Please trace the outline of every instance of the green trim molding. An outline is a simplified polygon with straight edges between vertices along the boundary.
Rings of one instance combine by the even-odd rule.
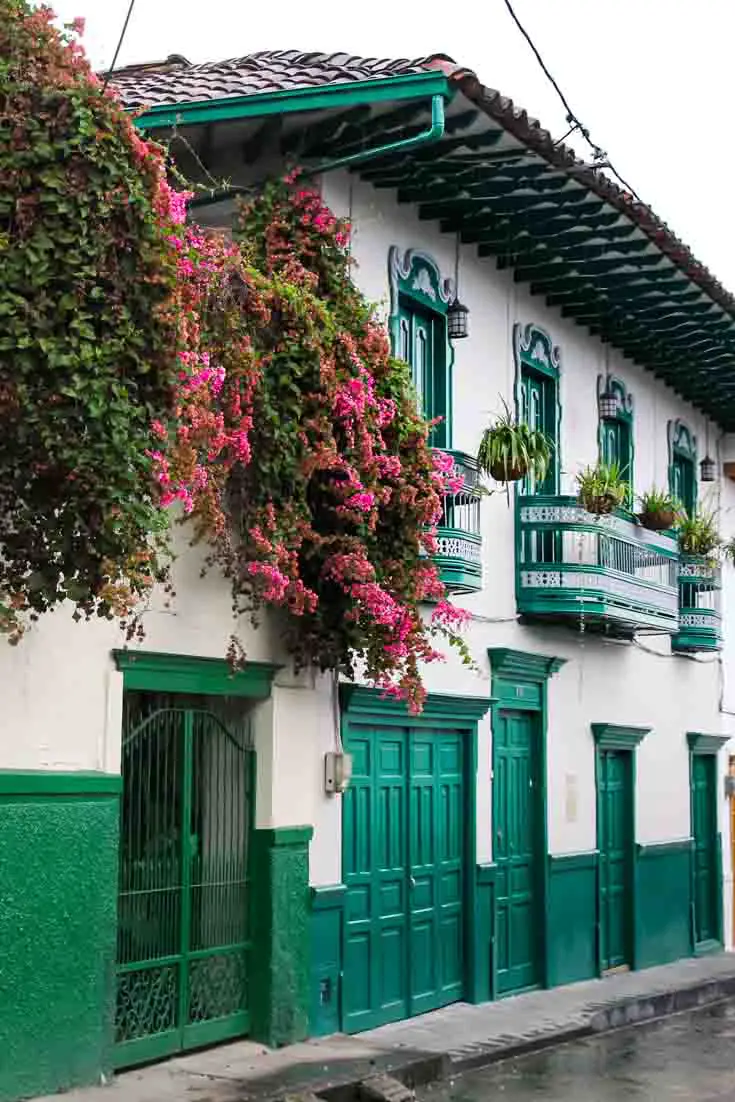
[[[454,94],[446,77],[442,74],[428,72],[424,74],[411,74],[325,85],[318,88],[307,87],[257,94],[175,104],[163,104],[149,109],[135,118],[134,122],[140,129],[147,130],[239,119],[289,114],[295,112],[328,110],[397,101],[422,99],[441,94],[448,101]]]
[[[308,880],[308,847],[313,831],[311,825],[254,830],[251,837],[251,881],[253,885],[251,920],[253,950],[250,983],[251,1037],[273,1047],[305,1040],[309,1033],[310,961],[310,896]]]
[[[272,663],[248,662],[243,669],[233,671],[230,665],[223,659],[146,651],[118,650],[112,652],[117,670],[123,673],[125,690],[137,690],[267,699],[270,695],[273,678],[281,667]]]
[[[118,796],[122,789],[122,777],[118,774],[110,774],[92,771],[75,773],[51,771],[35,771],[17,772],[0,770],[0,797],[47,796],[68,796],[103,797]]]
[[[462,720],[468,726],[476,724],[487,712],[492,702],[490,697],[473,697],[431,693],[426,698],[422,712],[417,716],[410,715],[406,703],[387,696],[381,690],[341,682],[339,689],[341,708],[351,715],[378,715],[382,719],[397,719],[404,723],[409,722],[412,726],[435,725],[462,726]]]
[[[591,852],[548,856],[549,869],[546,942],[548,959],[547,970],[547,985],[552,987],[592,978],[597,975],[597,917],[598,897],[597,878],[598,854],[596,850]]]
[[[92,773],[4,773],[0,774],[0,997],[0,1101],[5,1102],[99,1083],[112,1067],[116,935],[120,776]]]
[[[647,734],[651,731],[651,727],[637,727],[607,723],[591,723],[591,729],[596,745],[603,750],[619,749],[624,750],[632,750],[636,748]]]
[[[693,840],[689,838],[670,842],[636,846],[636,910],[634,924],[634,955],[636,967],[643,968],[666,963],[690,956],[692,952],[691,901],[692,886],[691,869]]]
[[[689,749],[691,753],[702,754],[717,754],[731,739],[731,735],[725,735],[709,734],[698,732],[687,732],[686,736]]]

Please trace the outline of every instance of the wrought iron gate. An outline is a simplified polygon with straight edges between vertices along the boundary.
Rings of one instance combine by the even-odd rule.
[[[251,816],[251,755],[246,732],[226,724],[213,712],[195,707],[165,706],[151,694],[130,694],[138,699],[126,701],[122,755],[123,788],[119,872],[116,1031],[116,1066],[126,1066],[248,1032],[247,980],[249,940],[248,903],[248,840]]]

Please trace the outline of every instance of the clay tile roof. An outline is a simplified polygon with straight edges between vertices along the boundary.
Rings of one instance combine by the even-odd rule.
[[[195,102],[355,81],[414,74],[439,70],[451,77],[458,68],[451,58],[440,54],[415,60],[363,58],[344,53],[329,54],[284,50],[280,51],[261,51],[243,57],[192,65],[179,55],[172,55],[164,61],[131,66],[115,71],[113,82],[125,107],[131,109],[189,102]]]

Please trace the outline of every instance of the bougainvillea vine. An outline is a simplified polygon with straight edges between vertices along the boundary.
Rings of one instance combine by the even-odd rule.
[[[79,21],[63,32],[54,27],[51,10],[18,0],[0,0],[0,445],[0,630],[16,643],[28,621],[70,599],[79,616],[128,614],[164,572],[157,539],[167,522],[151,489],[150,420],[172,408],[180,323],[174,311],[178,259],[170,239],[182,202],[168,186],[162,150],[141,138],[128,115],[94,75],[74,34],[81,29]]]
[[[184,226],[172,237],[179,256],[179,314],[185,339],[179,358],[177,406],[172,423],[154,423],[157,442],[151,453],[164,504],[180,502],[193,524],[195,538],[210,544],[209,564],[218,564],[232,583],[234,613],[258,615],[263,606],[282,610],[281,629],[298,668],[312,665],[354,676],[361,662],[367,678],[420,710],[424,696],[420,665],[443,658],[433,643],[439,633],[466,655],[460,633],[467,614],[448,602],[432,558],[443,493],[458,490],[450,457],[429,447],[430,426],[418,412],[406,365],[391,356],[386,330],[353,282],[348,249],[349,226],[333,216],[315,192],[295,185],[293,176],[270,184],[240,210],[234,242]],[[428,620],[420,611],[426,601],[434,604]]]

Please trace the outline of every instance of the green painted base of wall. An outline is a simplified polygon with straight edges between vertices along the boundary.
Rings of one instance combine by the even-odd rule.
[[[638,847],[636,877],[635,967],[643,968],[672,961],[692,955],[691,907],[691,842],[685,841]]]
[[[549,874],[547,928],[547,986],[551,987],[591,978],[597,975],[597,853],[580,854],[549,857]]]
[[[117,891],[117,856],[120,777],[99,774],[9,773],[0,773],[0,1098],[3,1102],[98,1083],[111,1066]]]
[[[312,834],[311,826],[253,831],[251,843],[252,918],[251,1017],[251,1037],[271,1046],[281,1046],[305,1039],[309,1034],[310,896],[308,881],[308,844]]]

